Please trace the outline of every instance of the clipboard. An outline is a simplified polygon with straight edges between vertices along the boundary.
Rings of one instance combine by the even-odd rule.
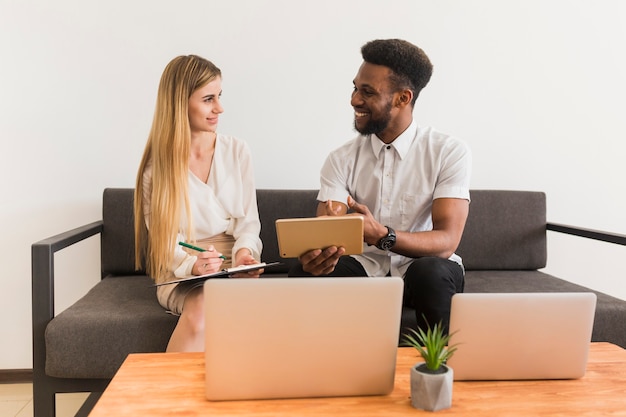
[[[153,286],[158,286],[182,283],[191,282],[199,282],[214,278],[229,278],[233,274],[241,272],[246,272],[281,264],[281,262],[272,262],[268,263],[263,262],[249,265],[244,265],[223,269],[220,271],[208,274],[187,277],[156,284]]]
[[[346,255],[359,254],[363,253],[363,234],[364,220],[362,216],[352,215],[343,215],[341,216],[324,216],[304,218],[277,219],[275,223],[280,257],[285,258],[295,258],[313,249],[324,249],[331,246],[344,247]]]

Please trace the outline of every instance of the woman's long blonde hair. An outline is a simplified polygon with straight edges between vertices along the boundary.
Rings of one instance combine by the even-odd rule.
[[[188,112],[189,99],[192,93],[221,75],[221,71],[210,61],[194,55],[175,57],[166,67],[161,77],[159,85],[153,122],[137,175],[134,199],[135,267],[140,271],[145,265],[146,273],[158,282],[165,277],[172,261],[176,243],[176,236],[180,229],[182,207],[184,207],[188,223],[187,230],[192,231],[192,222],[188,199],[188,174],[191,136]],[[146,228],[143,197],[144,189],[144,171],[151,164],[151,197],[149,203],[149,233]]]

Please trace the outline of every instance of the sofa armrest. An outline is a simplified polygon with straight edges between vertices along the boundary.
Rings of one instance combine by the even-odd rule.
[[[548,222],[545,228],[549,231],[553,231],[576,236],[622,245],[626,245],[626,235],[612,233],[566,225]]]
[[[32,315],[33,373],[45,372],[45,329],[54,316],[54,254],[59,251],[92,236],[101,233],[103,229],[103,221],[96,221],[34,243],[31,248],[32,278]]]

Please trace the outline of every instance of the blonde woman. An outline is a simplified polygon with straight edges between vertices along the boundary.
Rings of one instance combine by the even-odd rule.
[[[158,283],[183,277],[211,273],[226,267],[252,264],[259,262],[262,245],[259,237],[260,229],[251,156],[248,146],[237,138],[216,133],[219,117],[223,110],[221,103],[221,71],[210,61],[194,55],[176,57],[166,66],[160,81],[152,126],[137,175],[135,193],[135,256],[137,269],[145,268],[148,274]],[[157,287],[157,297],[160,304],[180,318],[167,346],[167,351],[204,351],[204,311],[202,285],[172,284]],[[207,249],[203,253],[184,248],[177,242],[185,242]],[[257,277],[264,271],[259,270],[243,274],[238,277]]]

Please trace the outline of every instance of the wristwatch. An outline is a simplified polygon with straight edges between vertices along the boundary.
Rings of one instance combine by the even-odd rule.
[[[388,229],[388,234],[380,239],[375,246],[379,249],[383,250],[388,251],[395,245],[396,241],[396,235],[395,230],[388,226],[384,226]]]

